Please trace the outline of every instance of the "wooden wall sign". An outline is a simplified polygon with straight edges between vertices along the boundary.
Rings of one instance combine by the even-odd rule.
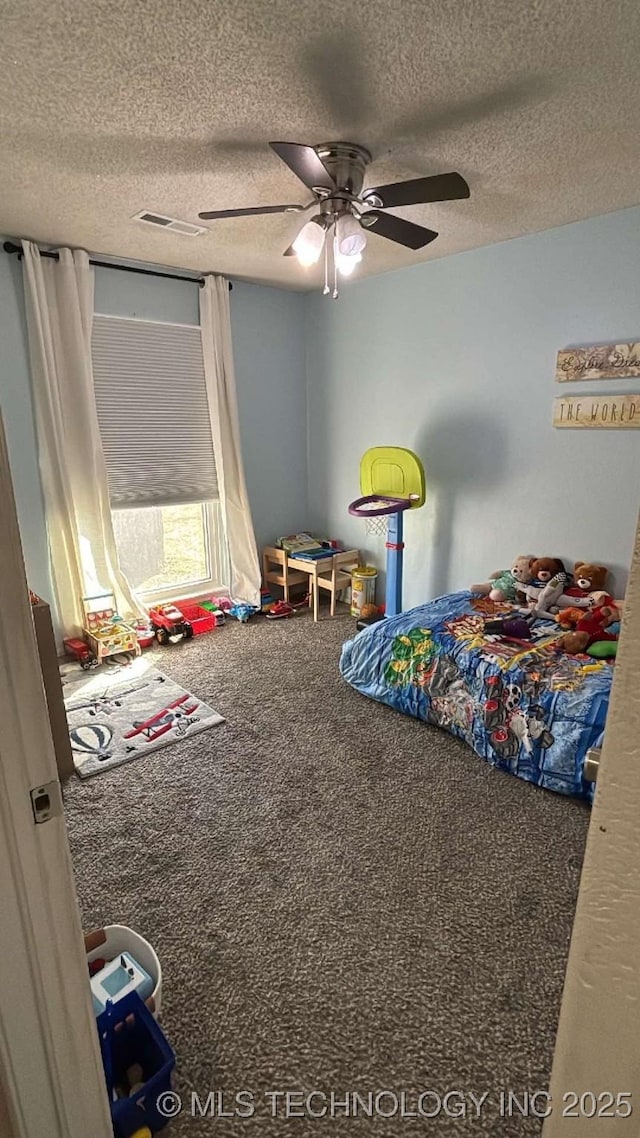
[[[597,379],[620,379],[640,376],[640,343],[624,343],[565,349],[558,352],[556,368],[556,381],[563,382]]]
[[[553,426],[561,428],[607,428],[611,429],[640,428],[640,394],[607,397],[582,395],[572,398],[558,398],[554,400]]]

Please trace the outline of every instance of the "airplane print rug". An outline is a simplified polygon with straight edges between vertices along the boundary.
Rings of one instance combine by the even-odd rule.
[[[81,680],[75,671],[62,676],[68,725],[76,772],[82,778],[87,778],[189,737],[224,721],[223,717],[207,704],[141,659],[123,667],[102,665],[98,670],[82,674]]]

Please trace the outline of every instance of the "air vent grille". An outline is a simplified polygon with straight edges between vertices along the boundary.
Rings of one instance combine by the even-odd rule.
[[[132,220],[140,221],[142,223],[155,226],[178,233],[185,236],[197,236],[205,234],[208,230],[207,228],[167,216],[144,210],[133,216]]]

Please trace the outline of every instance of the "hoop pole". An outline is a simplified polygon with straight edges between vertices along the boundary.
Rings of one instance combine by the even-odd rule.
[[[389,516],[388,531],[386,546],[387,550],[386,569],[386,591],[385,614],[389,616],[395,616],[401,612],[402,606],[403,548],[403,512],[399,511]]]

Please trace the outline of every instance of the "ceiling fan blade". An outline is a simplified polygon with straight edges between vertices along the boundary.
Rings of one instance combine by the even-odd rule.
[[[425,246],[434,240],[438,236],[437,232],[415,224],[399,217],[376,210],[371,210],[361,215],[360,221],[364,228],[402,245],[415,250]]]
[[[296,204],[281,205],[243,208],[226,210],[202,212],[198,215],[201,220],[208,220],[235,217],[274,214],[288,212],[302,212],[306,207]]]
[[[281,142],[270,142],[269,146],[278,156],[309,189],[313,190],[317,187],[331,192],[337,188],[333,179],[321,161],[313,147],[304,144]]]
[[[368,187],[363,194],[364,201],[375,196],[377,206],[380,202],[381,208],[391,208],[403,206],[469,198],[470,192],[468,184],[459,173],[449,173],[399,182],[379,187]]]

